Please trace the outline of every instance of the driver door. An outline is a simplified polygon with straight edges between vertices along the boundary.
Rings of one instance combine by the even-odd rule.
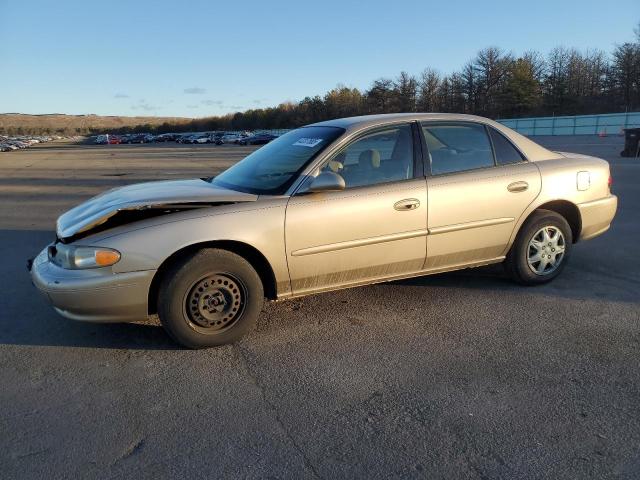
[[[319,193],[298,193],[289,200],[286,212],[285,229],[286,251],[292,288],[294,295],[355,285],[417,272],[423,268],[426,256],[427,212],[427,189],[418,154],[414,149],[416,130],[408,123],[386,127],[364,134],[349,144],[325,163],[320,170],[330,170],[344,177],[346,186],[345,190]]]

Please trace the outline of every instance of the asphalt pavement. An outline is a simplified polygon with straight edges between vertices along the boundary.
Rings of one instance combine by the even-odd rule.
[[[55,218],[70,207],[107,188],[141,181],[213,175],[246,155],[251,147],[158,145],[86,146],[54,143],[0,155],[0,477],[5,478],[360,478],[595,479],[640,477],[640,159],[620,158],[621,137],[537,137],[552,149],[597,155],[610,161],[620,210],[609,233],[576,246],[565,272],[551,284],[534,288],[519,287],[505,278],[499,266],[358,288],[266,305],[257,329],[237,345],[192,352],[176,347],[153,319],[146,323],[107,325],[80,324],[58,316],[33,289],[25,263],[53,238]]]

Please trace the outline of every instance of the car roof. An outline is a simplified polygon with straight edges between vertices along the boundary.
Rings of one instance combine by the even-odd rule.
[[[489,125],[499,131],[518,147],[528,160],[535,161],[562,158],[560,154],[550,151],[515,131],[499,123],[487,118],[473,115],[450,113],[396,113],[392,114],[383,114],[349,117],[315,123],[306,126],[318,126],[337,127],[345,129],[348,135],[368,128],[402,122],[421,121],[441,121],[474,122]]]
[[[356,128],[358,129],[400,121],[435,120],[453,120],[476,119],[481,118],[470,115],[439,113],[395,113],[391,114],[379,114],[348,117],[315,123],[308,126],[330,126],[343,128],[350,130]]]

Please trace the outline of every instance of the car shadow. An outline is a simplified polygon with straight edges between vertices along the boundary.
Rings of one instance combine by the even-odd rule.
[[[574,252],[570,261],[560,275],[551,282],[535,286],[523,286],[513,281],[506,272],[502,264],[498,264],[394,281],[396,285],[431,288],[451,288],[512,293],[517,294],[521,292],[530,295],[550,296],[562,299],[590,301],[594,300],[636,304],[640,303],[637,291],[638,280],[629,276],[612,271],[587,252]]]
[[[60,317],[53,311],[50,312],[40,312],[37,316],[29,318],[16,318],[24,323],[18,328],[4,328],[0,336],[0,344],[13,345],[47,346],[111,349],[142,350],[154,351],[159,350],[176,350],[181,349],[166,333],[160,325],[134,323],[96,324],[77,322]]]
[[[80,347],[115,349],[172,350],[180,348],[168,336],[156,320],[136,323],[110,324],[95,324],[71,321],[58,315],[32,285],[26,266],[27,259],[35,256],[54,236],[52,231],[0,230],[0,244],[5,252],[9,252],[4,261],[0,284],[0,344],[13,345]],[[479,290],[509,293],[511,298],[520,291],[535,295],[553,296],[567,299],[611,301],[639,303],[635,287],[638,283],[598,270],[597,265],[591,272],[588,265],[595,260],[587,258],[574,258],[575,262],[568,265],[562,275],[552,283],[538,287],[526,288],[513,283],[506,275],[500,264],[485,267],[395,281],[393,285],[412,287],[436,288],[444,291],[456,289]],[[276,310],[288,311],[287,301],[273,306]],[[407,289],[407,303],[416,294]],[[336,295],[336,293],[326,293],[322,295]]]
[[[0,230],[0,244],[4,252],[9,252],[3,263],[3,273],[0,278],[0,344],[11,345],[82,347],[120,349],[169,350],[180,348],[173,342],[160,325],[152,320],[138,323],[98,324],[78,322],[65,319],[56,313],[32,284],[26,260],[33,257],[54,238],[54,233],[49,231],[7,230]]]

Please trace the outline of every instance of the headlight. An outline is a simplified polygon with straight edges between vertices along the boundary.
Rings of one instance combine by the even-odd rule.
[[[100,247],[71,246],[58,243],[50,247],[48,251],[49,258],[52,262],[61,267],[67,269],[86,269],[104,267],[113,265],[119,261],[121,257],[120,253],[116,250]]]

